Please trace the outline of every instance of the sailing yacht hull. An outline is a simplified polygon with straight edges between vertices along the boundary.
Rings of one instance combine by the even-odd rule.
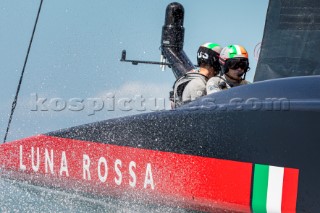
[[[318,123],[320,119],[319,84],[320,80],[319,76],[273,80],[235,88],[205,97],[177,110],[149,113],[98,122],[36,136],[0,145],[1,157],[2,175],[29,181],[31,183],[104,196],[108,196],[151,204],[159,204],[196,210],[213,211],[219,208],[243,212],[258,212],[262,209],[268,209],[272,212],[315,212],[319,207],[320,170],[318,165],[320,145],[317,137]],[[310,86],[299,90],[302,83]]]

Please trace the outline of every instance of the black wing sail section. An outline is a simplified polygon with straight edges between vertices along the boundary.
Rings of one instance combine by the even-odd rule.
[[[319,57],[320,39],[320,0],[270,0],[266,18],[264,33],[261,47],[260,54],[254,81],[259,81],[263,80],[295,76],[320,75],[320,61]]]

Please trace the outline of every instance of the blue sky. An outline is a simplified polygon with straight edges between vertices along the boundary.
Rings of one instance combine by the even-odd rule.
[[[77,125],[123,116],[150,111],[147,102],[147,111],[133,109],[129,111],[120,110],[116,105],[116,111],[108,111],[106,106],[100,111],[91,116],[87,108],[81,111],[62,110],[32,111],[35,103],[33,94],[37,94],[39,98],[46,98],[50,100],[58,98],[69,103],[70,99],[76,98],[86,100],[94,98],[106,98],[108,93],[114,93],[116,102],[123,97],[131,98],[138,94],[146,98],[165,98],[167,108],[168,100],[168,94],[175,79],[171,70],[161,71],[158,66],[146,65],[134,66],[128,63],[119,62],[121,51],[126,48],[128,58],[135,59],[159,61],[160,57],[159,48],[162,28],[164,21],[165,8],[172,1],[162,0],[144,1],[140,0],[132,1],[127,0],[109,1],[60,0],[50,1],[44,0],[43,6],[21,89],[17,107],[12,122],[8,140],[13,140]],[[222,1],[210,0],[188,1],[179,1],[185,7],[185,41],[184,50],[192,61],[196,64],[196,52],[199,45],[206,42],[214,42],[225,46],[229,44],[240,44],[247,48],[250,56],[251,71],[247,74],[247,79],[252,81],[256,65],[253,52],[254,48],[262,39],[266,13],[268,4],[268,0],[234,0]],[[0,98],[0,141],[4,136],[12,103],[16,90],[40,0],[0,0]]]

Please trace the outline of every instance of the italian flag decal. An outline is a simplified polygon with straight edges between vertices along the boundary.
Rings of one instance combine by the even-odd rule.
[[[253,212],[258,213],[276,213],[295,212],[296,206],[298,186],[298,180],[299,170],[295,169],[280,167],[271,166],[265,165],[255,164],[254,169],[252,196],[252,208]]]

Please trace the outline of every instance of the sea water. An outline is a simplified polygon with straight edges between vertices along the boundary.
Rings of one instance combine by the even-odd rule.
[[[32,185],[24,182],[0,178],[0,212],[78,212],[114,212],[118,213],[126,212],[130,213],[139,212],[145,213],[150,212],[191,212],[183,209],[160,206],[145,206],[142,204],[116,200],[111,198],[96,198],[80,194]]]

